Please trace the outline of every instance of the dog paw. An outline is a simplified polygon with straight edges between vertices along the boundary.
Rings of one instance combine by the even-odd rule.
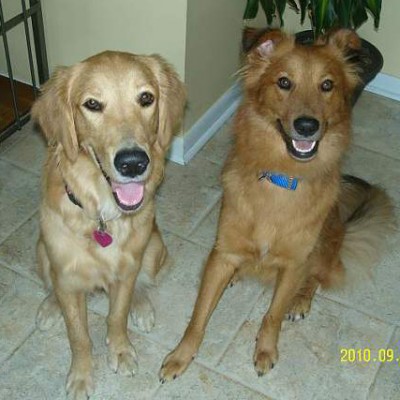
[[[253,360],[256,373],[260,377],[264,375],[272,369],[273,369],[276,364],[278,360],[278,353],[277,349],[269,350],[263,349],[256,347]]]
[[[289,311],[285,314],[285,318],[290,321],[295,322],[306,318],[305,317],[309,314],[311,306],[311,299],[307,297],[301,296],[299,296],[294,299],[292,306]]]
[[[194,355],[187,355],[189,354],[182,355],[179,350],[175,350],[168,355],[164,360],[159,373],[160,382],[163,383],[176,379],[179,376],[187,369],[191,362],[194,358]]]
[[[36,317],[36,325],[40,331],[44,331],[48,330],[54,326],[60,321],[62,320],[62,315],[61,310],[53,294],[51,294],[40,304]]]
[[[124,344],[116,344],[109,340],[108,347],[108,364],[112,371],[121,375],[126,376],[131,376],[135,375],[138,370],[137,355],[135,350],[133,346],[129,342]]]
[[[139,328],[142,331],[147,333],[151,331],[154,326],[155,322],[155,311],[149,299],[145,299],[139,302],[134,303],[131,309],[131,315],[133,324]]]
[[[94,390],[94,385],[91,370],[87,370],[75,368],[71,368],[67,380],[66,388],[68,400],[86,400],[93,394]]]

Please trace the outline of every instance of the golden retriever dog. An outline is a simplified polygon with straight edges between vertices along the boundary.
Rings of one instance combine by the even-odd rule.
[[[127,324],[131,303],[133,320],[141,329],[150,330],[154,322],[154,312],[146,291],[152,284],[167,258],[167,253],[155,221],[154,194],[163,177],[164,158],[174,131],[179,125],[185,105],[185,89],[172,67],[158,55],[144,56],[120,52],[105,51],[73,66],[59,69],[44,87],[43,92],[32,108],[32,117],[39,125],[49,143],[47,158],[43,173],[42,196],[40,211],[40,235],[37,248],[39,272],[50,293],[38,309],[37,324],[40,329],[48,329],[63,313],[73,358],[65,387],[71,399],[86,399],[93,391],[91,347],[87,321],[86,294],[99,288],[108,292],[110,303],[107,324],[108,363],[113,371],[126,375],[133,375],[137,368],[136,353],[128,337]]]
[[[225,288],[236,275],[256,274],[264,281],[276,279],[271,303],[262,321],[257,337],[253,360],[256,372],[260,376],[268,372],[278,361],[278,338],[284,316],[293,321],[304,318],[309,312],[312,299],[318,286],[327,287],[342,281],[344,268],[361,263],[366,268],[377,258],[384,236],[394,227],[391,203],[383,191],[357,178],[341,176],[342,159],[350,141],[351,111],[351,96],[359,80],[356,68],[348,57],[348,50],[359,48],[360,40],[353,31],[339,30],[309,46],[297,44],[294,38],[276,30],[263,32],[249,31],[256,42],[246,55],[245,64],[241,72],[243,83],[243,101],[234,120],[235,142],[225,165],[222,177],[224,191],[216,241],[206,264],[192,318],[180,343],[165,359],[160,371],[160,380],[164,382],[175,378],[184,372],[196,354],[204,336],[207,323]]]

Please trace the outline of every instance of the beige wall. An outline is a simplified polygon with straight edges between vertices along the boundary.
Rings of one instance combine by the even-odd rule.
[[[364,38],[372,43],[382,52],[384,59],[384,64],[382,72],[396,77],[400,79],[400,44],[399,46],[400,34],[399,24],[400,16],[400,0],[384,0],[382,3],[382,7],[380,27],[378,31],[374,31],[372,20],[369,21],[358,30],[359,34]]]
[[[120,50],[138,53],[160,53],[174,64],[181,76],[184,77],[184,65],[187,0],[74,0],[42,0],[46,39],[50,69],[53,70],[56,65],[73,64],[91,55],[106,49]]]
[[[220,0],[188,0],[187,19],[187,32],[185,66],[185,78],[189,91],[189,101],[186,119],[185,127],[190,127],[235,81],[234,73],[238,70],[239,65],[240,43],[243,24],[242,20],[244,1]]]

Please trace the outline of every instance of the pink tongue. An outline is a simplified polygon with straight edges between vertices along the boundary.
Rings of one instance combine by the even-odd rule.
[[[314,142],[312,141],[308,141],[294,140],[296,149],[300,150],[301,151],[309,151],[313,148],[314,144]]]
[[[143,198],[144,187],[142,183],[131,182],[129,183],[123,184],[112,182],[111,186],[113,191],[116,195],[121,204],[128,206],[133,206],[139,203]]]

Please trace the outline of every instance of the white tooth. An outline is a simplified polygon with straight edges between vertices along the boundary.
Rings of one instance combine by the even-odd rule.
[[[293,147],[298,151],[303,153],[307,153],[313,150],[316,144],[316,141],[313,141],[310,149],[306,150],[302,149],[297,147],[296,142],[296,140],[292,140]]]

